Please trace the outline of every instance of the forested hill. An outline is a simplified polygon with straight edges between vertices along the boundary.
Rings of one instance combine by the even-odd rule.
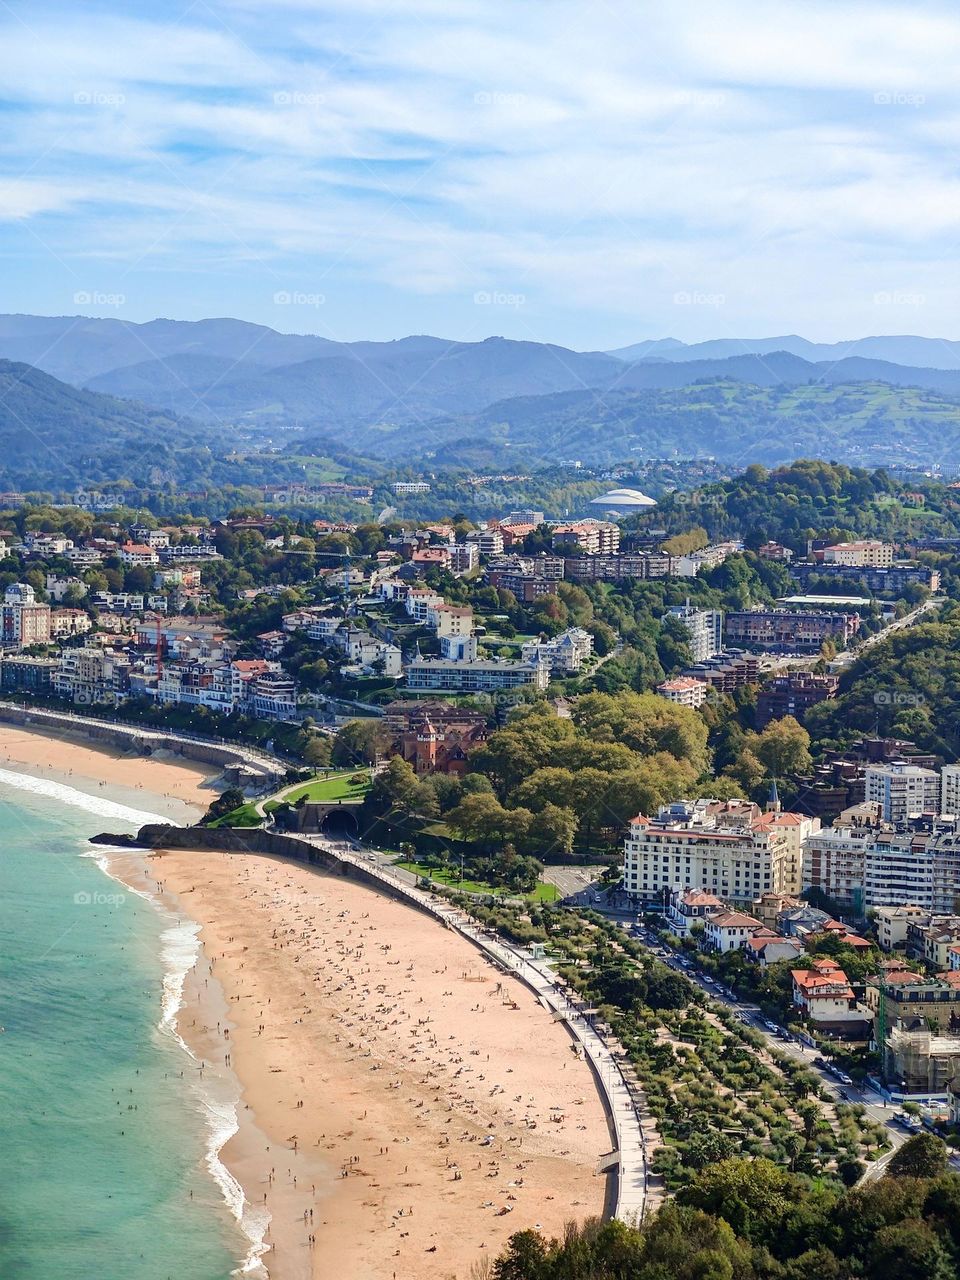
[[[194,481],[209,470],[211,451],[221,446],[220,433],[129,402],[71,387],[29,365],[0,360],[0,453],[4,485],[24,489],[87,488],[124,478],[157,484],[165,480]]]

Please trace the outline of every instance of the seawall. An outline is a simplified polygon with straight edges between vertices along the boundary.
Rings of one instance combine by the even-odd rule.
[[[246,774],[259,776],[265,785],[280,781],[284,777],[285,767],[282,762],[249,750],[240,745],[213,742],[152,728],[146,728],[45,709],[0,702],[0,721],[27,727],[33,727],[60,734],[74,734],[127,751],[135,751],[146,756],[156,751],[165,751],[196,761],[221,767],[224,771],[243,770]]]

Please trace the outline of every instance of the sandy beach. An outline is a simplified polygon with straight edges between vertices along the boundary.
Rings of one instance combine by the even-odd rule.
[[[86,739],[81,735],[31,729],[0,723],[0,768],[61,783],[133,808],[139,808],[161,814],[182,825],[192,824],[204,813],[221,788],[211,783],[220,773],[215,767],[164,753],[147,757],[131,752],[127,753]]]
[[[218,1076],[241,1091],[239,1130],[219,1154],[253,1209],[270,1212],[265,1263],[272,1280],[341,1276],[356,1280],[461,1280],[483,1257],[494,1257],[511,1234],[528,1226],[559,1234],[568,1220],[602,1212],[608,1180],[596,1172],[598,1157],[613,1145],[590,1068],[576,1057],[569,1036],[521,983],[494,970],[471,944],[416,910],[354,882],[279,859],[205,852],[111,853],[110,871],[132,887],[157,893],[169,911],[200,924],[203,949],[185,984],[179,1030],[209,1077]],[[215,793],[214,770],[182,759],[128,755],[70,737],[0,725],[0,768],[41,777],[185,823],[197,820]]]
[[[354,882],[272,858],[180,851],[150,855],[150,871],[166,894],[202,925],[203,956],[186,992],[180,1033],[213,1068],[227,1067],[240,1078],[248,1122],[220,1154],[254,1205],[265,1203],[272,1216],[265,1262],[274,1280],[337,1276],[371,1280],[467,1277],[474,1262],[497,1253],[512,1232],[539,1225],[547,1234],[561,1232],[565,1221],[602,1212],[607,1180],[596,1173],[597,1158],[612,1145],[590,1069],[575,1056],[569,1037],[521,983],[497,973],[470,944],[422,914]],[[216,1021],[207,999],[217,987],[227,1002]]]

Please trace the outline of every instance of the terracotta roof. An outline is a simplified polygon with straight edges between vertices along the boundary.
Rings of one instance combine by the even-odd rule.
[[[716,914],[708,919],[708,925],[715,925],[722,928],[729,927],[737,927],[741,928],[760,925],[760,921],[744,913],[733,911],[727,911]]]

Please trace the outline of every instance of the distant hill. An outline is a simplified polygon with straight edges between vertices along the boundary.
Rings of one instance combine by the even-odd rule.
[[[688,345],[675,339],[656,339],[638,343],[606,353],[628,362],[651,359],[681,362],[720,359],[736,356],[785,352],[812,362],[835,360],[851,357],[881,360],[895,364],[929,369],[960,370],[960,341],[914,336],[875,336],[834,343],[814,343],[795,334],[770,338],[744,338],[714,339]]]
[[[468,455],[474,466],[486,465],[539,466],[567,457],[601,465],[626,458],[712,457],[740,468],[756,461],[770,465],[800,456],[819,457],[867,466],[939,463],[960,466],[960,401],[920,389],[893,387],[881,382],[757,386],[731,379],[715,379],[688,386],[642,389],[582,390],[537,397],[517,397],[488,407],[481,414],[432,420],[413,435],[401,429],[368,428],[351,433],[353,447],[387,458],[429,457],[435,465],[453,464]]]
[[[158,485],[174,481],[190,484],[210,473],[212,455],[224,445],[216,433],[138,405],[71,387],[27,364],[0,360],[0,481],[5,489],[87,489],[125,478],[133,482]]]

